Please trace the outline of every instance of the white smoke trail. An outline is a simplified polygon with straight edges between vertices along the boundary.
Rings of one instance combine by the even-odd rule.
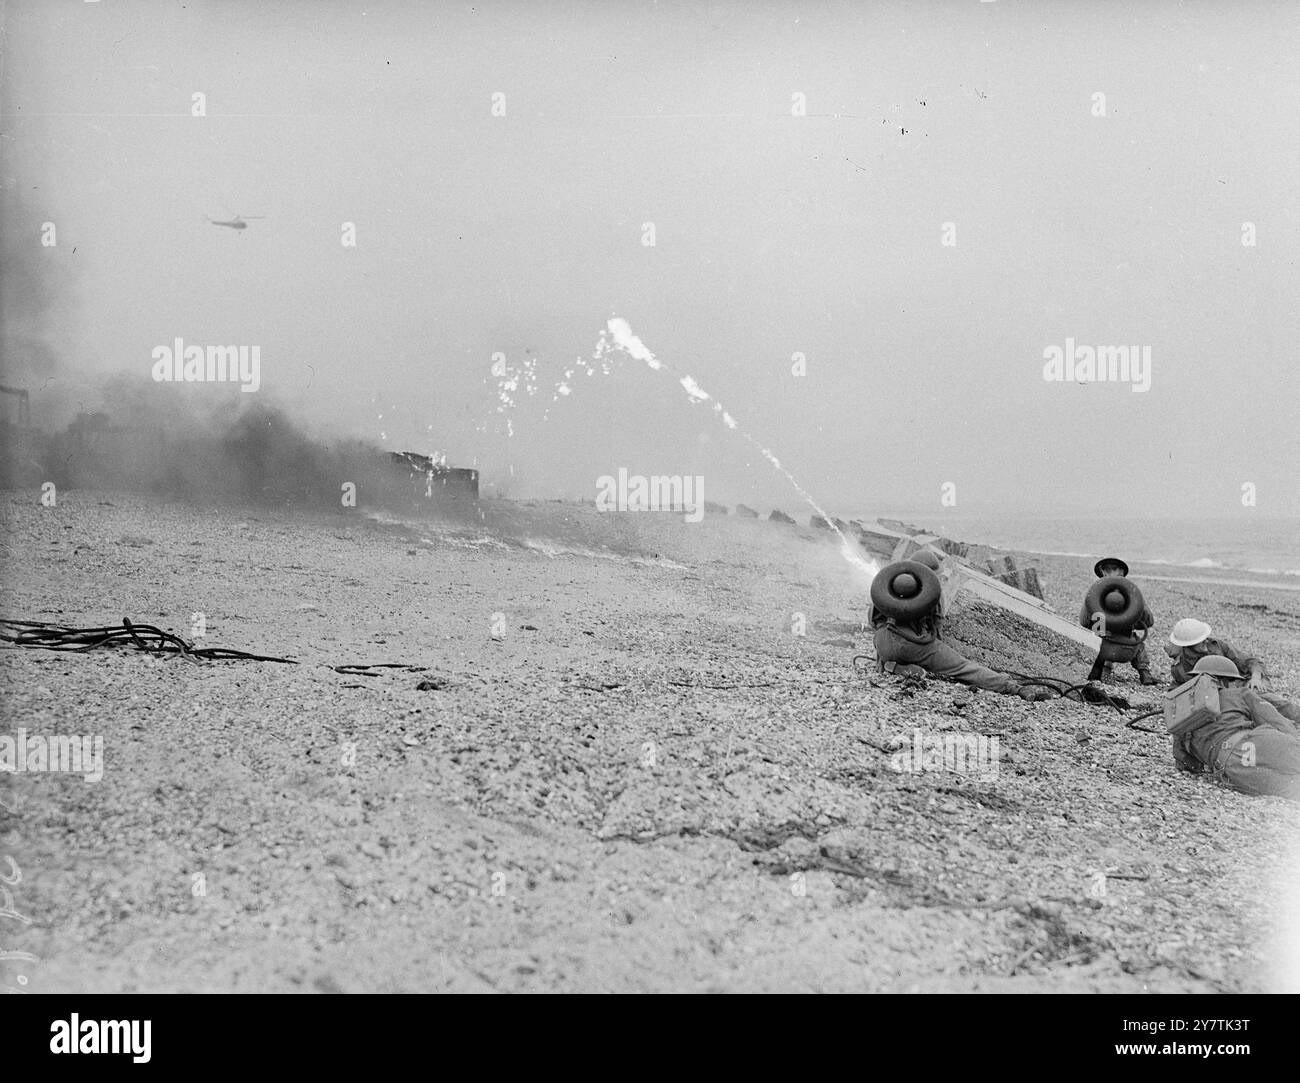
[[[675,376],[692,402],[712,402],[714,411],[726,426],[754,446],[789,482],[802,499],[827,523],[840,539],[840,554],[850,565],[870,579],[878,573],[879,567],[875,562],[865,559],[813,497],[781,463],[773,453],[740,428],[732,415],[688,374],[678,372],[665,362],[658,359],[632,330],[628,322],[620,317],[614,317],[607,321],[606,330],[601,332],[595,352],[595,359],[603,360],[610,351],[616,349],[635,359],[643,362],[656,371],[666,371]]]

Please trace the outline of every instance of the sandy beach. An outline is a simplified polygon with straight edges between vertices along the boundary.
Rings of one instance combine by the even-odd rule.
[[[27,991],[1259,991],[1289,987],[1274,940],[1295,905],[1276,872],[1291,861],[1300,809],[1178,774],[1164,736],[1126,728],[1123,714],[1060,699],[1037,704],[933,681],[914,689],[863,664],[866,586],[825,531],[712,514],[696,525],[669,514],[597,514],[589,504],[488,501],[460,522],[191,506],[78,490],[45,509],[28,493],[5,493],[2,616],[94,626],[130,617],[208,645],[292,658],[299,664],[192,661],[119,648],[73,655],[15,648],[0,652],[6,731],[103,736],[103,780],[29,772],[1,777],[0,847],[22,867],[5,945],[38,957],[22,964]],[[1164,635],[1177,617],[1195,614],[1268,661],[1276,690],[1300,694],[1300,594],[1203,583],[1194,575],[1149,581],[1134,567]],[[1003,669],[1085,677],[1082,650],[970,605],[951,618],[948,636],[971,656]],[[996,736],[1000,754],[993,772],[896,771],[890,755],[918,734]],[[1029,556],[1058,611],[1072,615],[1093,573],[1085,560]],[[1157,702],[1126,670],[1116,690],[1137,706]]]

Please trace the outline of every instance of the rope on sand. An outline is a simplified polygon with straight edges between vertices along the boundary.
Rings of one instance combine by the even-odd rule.
[[[80,628],[44,622],[22,621],[0,618],[0,640],[7,646],[71,652],[84,652],[103,647],[127,646],[155,654],[177,654],[189,661],[211,661],[240,660],[298,664],[294,659],[261,655],[225,648],[198,648],[181,637],[152,625],[135,623],[123,616],[122,625]]]

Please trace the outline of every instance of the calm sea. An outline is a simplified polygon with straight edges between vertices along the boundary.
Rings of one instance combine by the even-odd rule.
[[[1211,570],[1244,571],[1271,575],[1300,577],[1300,519],[1258,517],[1246,514],[1228,519],[1149,519],[1096,516],[1092,518],[967,515],[951,512],[937,515],[914,512],[869,516],[901,519],[960,540],[1031,552],[1084,556],[1094,559],[1112,553],[1129,562]]]

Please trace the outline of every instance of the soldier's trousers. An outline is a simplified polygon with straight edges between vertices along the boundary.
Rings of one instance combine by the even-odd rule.
[[[1124,663],[1130,662],[1139,673],[1149,672],[1150,666],[1145,641],[1134,644],[1119,643],[1103,637],[1100,650],[1089,674],[1088,680],[1098,680],[1102,677],[1104,665],[1116,662]]]
[[[919,667],[927,673],[987,690],[1013,695],[1018,694],[1021,684],[1012,677],[972,662],[941,640],[925,644],[917,644],[895,633],[886,626],[876,629],[873,638],[880,670],[906,675],[909,667]]]
[[[1216,758],[1215,773],[1236,789],[1247,794],[1280,796],[1300,801],[1300,739],[1271,728],[1262,727],[1226,739]]]
[[[1271,692],[1259,692],[1260,697],[1277,709],[1279,713],[1294,723],[1300,723],[1300,705],[1287,700],[1284,696]]]

